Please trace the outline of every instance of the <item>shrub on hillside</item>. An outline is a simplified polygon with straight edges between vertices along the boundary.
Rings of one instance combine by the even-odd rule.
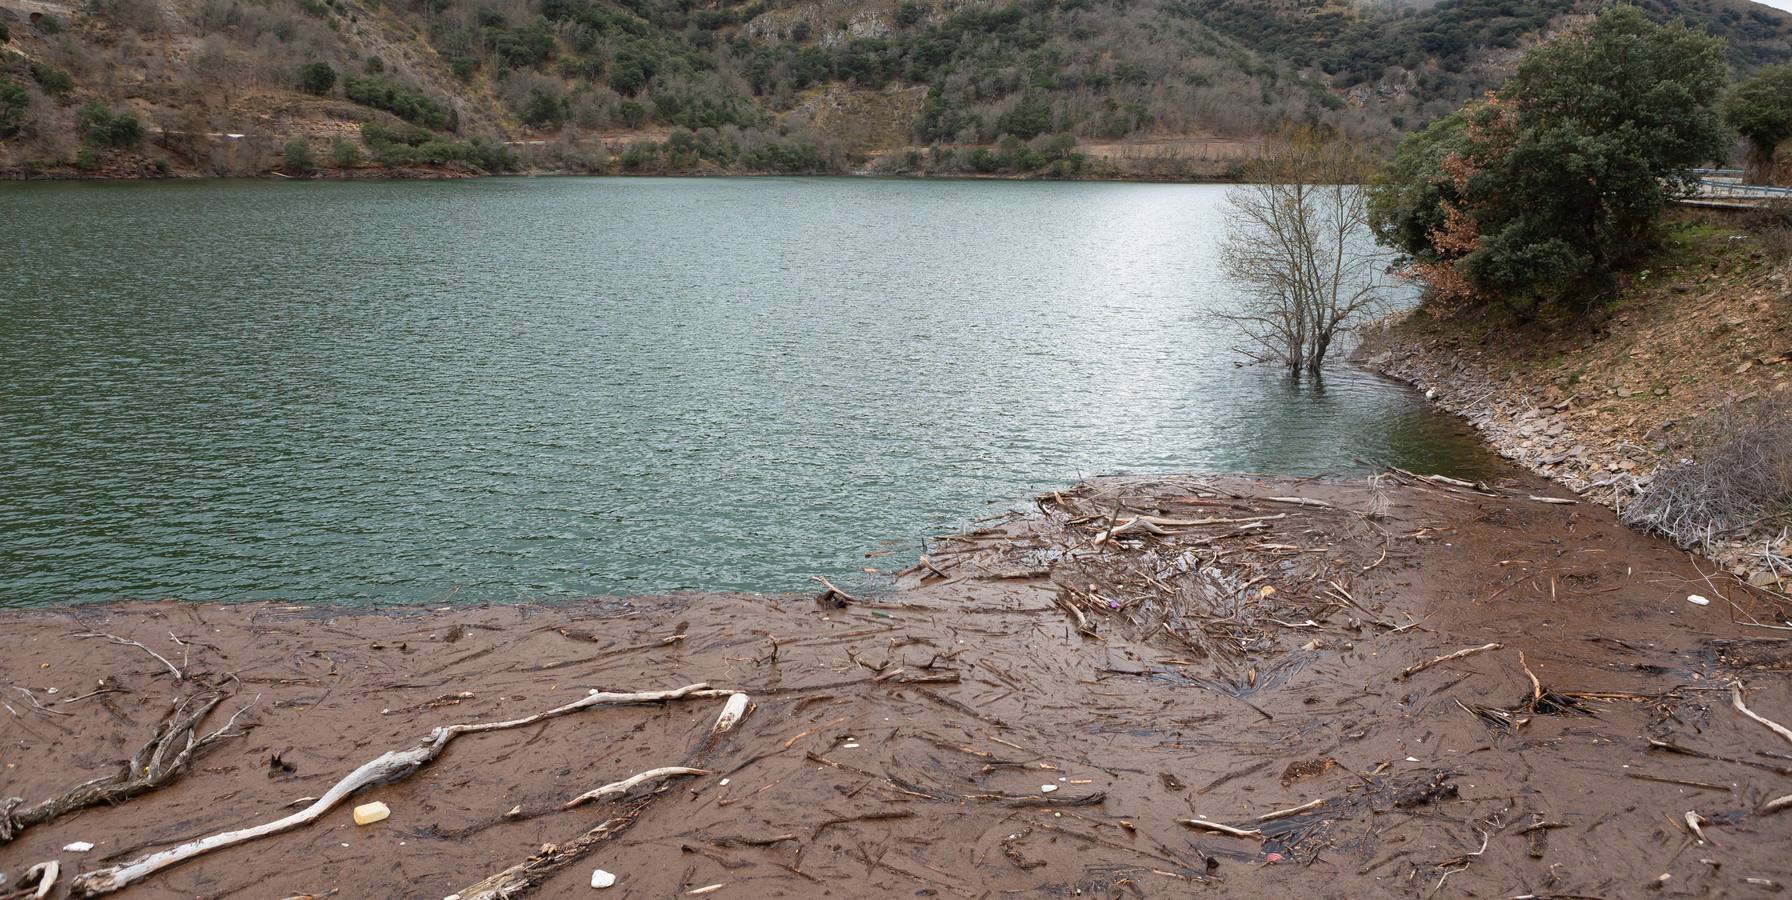
[[[143,128],[135,116],[128,112],[115,113],[96,100],[84,106],[77,114],[77,123],[84,140],[95,146],[125,149],[134,149],[141,141],[144,134]]]
[[[1730,126],[1740,132],[1750,145],[1750,162],[1759,175],[1770,177],[1774,167],[1775,152],[1779,144],[1792,137],[1792,63],[1763,68],[1751,78],[1735,86],[1725,98],[1723,105],[1724,117]]]
[[[65,70],[51,65],[34,63],[32,67],[32,76],[44,92],[59,101],[66,103],[75,86],[74,78]]]
[[[297,75],[297,85],[300,91],[320,96],[327,94],[334,86],[337,80],[337,72],[326,62],[316,61],[299,68]]]
[[[26,125],[26,115],[31,99],[23,87],[10,81],[0,82],[0,138],[9,138],[18,136],[24,132]]]
[[[459,130],[458,114],[452,108],[419,90],[381,73],[362,76],[349,75],[343,79],[344,95],[353,102],[392,113],[407,121],[429,128],[448,131]],[[369,64],[378,61],[370,57]]]

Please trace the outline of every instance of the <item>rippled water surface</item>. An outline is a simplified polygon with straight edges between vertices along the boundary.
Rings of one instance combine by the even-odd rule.
[[[498,179],[449,183],[300,183],[36,184],[0,189],[0,606],[140,597],[408,602],[489,600],[679,589],[802,590],[807,576],[891,564],[866,552],[950,528],[1078,476],[1121,471],[1350,472],[1371,463],[1469,474],[1488,463],[1472,439],[1404,388],[1340,367],[1319,391],[1234,365],[1230,340],[1199,317],[1232,301],[1214,266],[1223,188],[1200,186],[794,179]]]

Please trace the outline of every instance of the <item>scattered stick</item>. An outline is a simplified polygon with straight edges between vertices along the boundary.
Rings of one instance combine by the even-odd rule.
[[[1709,843],[1709,839],[1702,830],[1701,824],[1710,820],[1689,809],[1684,816],[1684,820],[1688,828],[1698,839],[1702,843]]]
[[[1201,819],[1184,819],[1178,821],[1183,825],[1206,831],[1235,837],[1263,839],[1264,836],[1261,831],[1256,829],[1246,830]]]
[[[140,857],[129,862],[79,875],[70,886],[75,896],[94,896],[119,890],[154,873],[203,854],[309,824],[324,815],[356,790],[371,784],[386,784],[406,778],[440,756],[447,745],[460,735],[516,728],[599,705],[653,702],[691,697],[721,697],[735,692],[706,689],[708,685],[699,683],[675,689],[632,693],[591,692],[580,700],[520,719],[496,722],[435,727],[418,746],[402,751],[390,751],[357,768],[303,810],[259,826],[219,833]]]
[[[0,799],[0,845],[10,841],[27,828],[53,820],[71,812],[99,805],[117,805],[135,796],[160,787],[180,776],[192,760],[218,742],[244,734],[231,729],[249,704],[238,710],[223,727],[202,736],[196,733],[197,726],[224,699],[219,694],[185,698],[160,723],[151,739],[135,752],[128,761],[120,761],[118,772],[79,784],[57,796],[15,812],[24,800],[16,797]]]
[[[1540,681],[1528,666],[1524,653],[1521,649],[1519,655],[1520,664],[1531,683],[1533,688],[1530,706],[1534,712],[1537,705],[1542,699],[1543,691]]]
[[[1731,697],[1733,707],[1749,718],[1765,726],[1789,742],[1792,742],[1792,730],[1778,723],[1763,717],[1749,709],[1744,703],[1741,691],[1742,686],[1740,681],[1732,681],[1731,686]]]
[[[633,788],[645,782],[677,776],[697,776],[709,774],[706,770],[677,766],[656,768],[642,772],[623,780],[608,784],[582,794],[564,804],[564,808],[571,808],[588,801],[602,800],[612,796],[623,795]]]
[[[1578,503],[1578,500],[1534,495],[1529,495],[1528,499],[1532,501],[1548,504],[1569,505],[1574,505]]]
[[[1326,802],[1321,799],[1316,799],[1300,806],[1274,811],[1258,817],[1257,821],[1261,823],[1289,817],[1320,808]]]
[[[830,721],[798,733],[784,742],[783,748],[788,749],[803,738],[811,736],[823,730],[847,721],[847,717],[839,717]]]
[[[600,845],[626,830],[661,793],[655,791],[629,803],[623,810],[569,841],[544,844],[539,851],[518,864],[513,865],[451,895],[462,900],[509,900],[532,890],[548,877],[577,863]],[[699,761],[739,719],[729,720],[727,711],[736,707],[734,698],[746,695],[732,692],[700,692],[685,688],[685,696],[731,694],[729,701],[717,723],[688,755],[685,761],[687,767]]]
[[[29,897],[33,900],[43,900],[54,888],[60,874],[60,862],[55,859],[31,865],[21,878],[17,889],[6,897]]]
[[[1336,508],[1331,504],[1314,499],[1299,497],[1269,497],[1265,498],[1270,502],[1289,504],[1306,507],[1329,509]]]
[[[1774,813],[1787,808],[1792,808],[1792,793],[1769,801],[1762,805],[1756,812],[1757,815],[1764,815]]]
[[[1397,678],[1403,680],[1441,663],[1460,659],[1486,652],[1500,649],[1504,646],[1496,641],[1476,647],[1462,649],[1409,667],[1401,672]]]
[[[832,598],[836,598],[844,603],[857,603],[861,602],[858,598],[840,589],[823,576],[811,576],[811,579],[823,585],[824,591],[815,599],[819,602],[825,602]]]
[[[183,681],[185,677],[184,673],[166,658],[138,641],[128,639],[108,633],[88,632],[74,635],[79,638],[103,638],[114,644],[133,646],[137,647],[150,655],[167,667],[177,681]]]

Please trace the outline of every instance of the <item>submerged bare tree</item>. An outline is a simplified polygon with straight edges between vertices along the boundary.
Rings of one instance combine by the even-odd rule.
[[[1338,139],[1309,129],[1288,133],[1246,170],[1247,181],[1228,192],[1226,214],[1228,233],[1221,247],[1222,269],[1245,297],[1240,307],[1216,315],[1240,328],[1250,343],[1240,350],[1255,361],[1279,363],[1295,378],[1304,373],[1318,374],[1336,339],[1383,304],[1389,255],[1378,247],[1369,226],[1362,182],[1371,168],[1366,160]]]

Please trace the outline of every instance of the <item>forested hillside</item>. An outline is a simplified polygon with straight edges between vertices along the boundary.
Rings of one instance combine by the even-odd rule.
[[[1563,0],[1445,0],[1434,5],[1184,0],[796,0],[83,0],[0,0],[0,168],[13,173],[362,174],[509,170],[799,172],[853,170],[1043,174],[1059,176],[1224,176],[1266,135],[1290,123],[1322,124],[1379,146],[1504,80],[1518,49],[1592,8]],[[1792,58],[1792,19],[1743,0],[1644,0],[1651,17],[1682,15],[1726,40],[1739,70]]]

